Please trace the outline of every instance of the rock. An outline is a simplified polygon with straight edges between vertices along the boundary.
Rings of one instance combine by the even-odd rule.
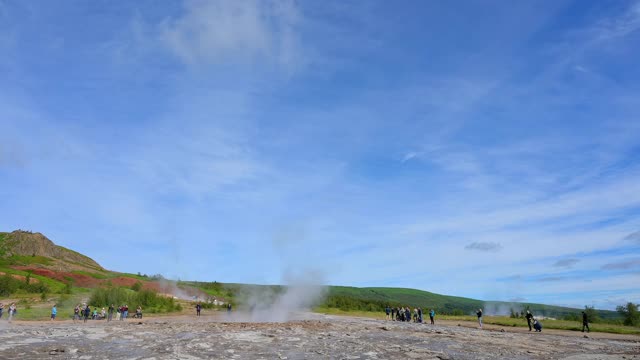
[[[389,331],[389,330],[386,326],[382,326],[381,328],[380,326],[380,329],[385,331]]]
[[[506,331],[503,329],[499,330],[504,333]]]
[[[585,338],[589,338],[590,337],[586,335],[582,336]]]

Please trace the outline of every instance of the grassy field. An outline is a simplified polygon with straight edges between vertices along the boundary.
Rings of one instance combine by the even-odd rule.
[[[351,311],[347,311],[333,308],[317,307],[314,312],[333,315],[365,317],[375,319],[386,319],[385,312]],[[601,323],[590,323],[590,330],[593,332],[598,332],[622,334],[640,335],[640,328],[627,326]],[[494,316],[484,316],[482,321],[486,324],[500,325],[507,327],[516,327],[527,328],[528,326],[525,319],[517,319],[508,317]],[[544,329],[554,329],[574,331],[581,331],[582,327],[582,322],[559,320],[547,320],[541,320]],[[476,316],[457,316],[437,315],[436,320],[462,321],[477,322]],[[428,321],[428,316],[425,316]]]

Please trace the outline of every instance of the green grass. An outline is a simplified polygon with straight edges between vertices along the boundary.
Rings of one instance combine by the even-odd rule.
[[[590,330],[594,332],[640,335],[640,328],[628,326],[603,323],[589,323]],[[545,319],[541,321],[544,329],[554,329],[576,331],[581,331],[583,323],[574,321]],[[515,318],[505,317],[483,316],[483,323],[488,324],[499,325],[509,327],[528,327],[526,320],[521,318],[517,319]],[[474,316],[445,316],[439,316],[438,318],[443,320],[466,321],[476,322],[477,318]]]
[[[31,279],[36,279],[40,282],[48,286],[51,293],[57,293],[61,292],[65,285],[64,283],[47,277],[35,274],[31,274]],[[0,267],[0,272],[3,272],[7,274],[20,275],[26,277],[29,273],[26,271],[18,270],[4,267]]]

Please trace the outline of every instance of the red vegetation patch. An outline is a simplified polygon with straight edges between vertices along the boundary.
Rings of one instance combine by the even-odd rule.
[[[125,277],[119,277],[108,279],[97,279],[88,275],[68,272],[54,271],[49,269],[28,267],[29,266],[16,266],[15,269],[26,271],[30,271],[34,274],[42,276],[63,282],[71,281],[74,286],[80,287],[91,288],[98,287],[108,282],[115,286],[130,287],[139,282],[143,284],[143,289],[148,289],[158,291],[159,287],[157,283],[142,281],[133,278]]]
[[[30,271],[34,274],[42,276],[63,282],[71,281],[74,286],[83,287],[94,287],[100,284],[101,280],[96,279],[90,276],[82,274],[78,274],[67,272],[57,272],[49,269],[39,268],[35,268],[23,266],[18,266],[14,268],[24,271]]]
[[[142,284],[142,288],[150,290],[159,291],[159,286],[157,283],[153,282],[142,281],[134,278],[126,277],[119,277],[115,278],[109,279],[112,285],[122,287],[130,287],[139,282]]]

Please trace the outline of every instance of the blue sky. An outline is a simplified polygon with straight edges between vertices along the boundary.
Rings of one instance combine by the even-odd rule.
[[[161,273],[172,278],[282,284],[286,275],[311,270],[323,274],[322,282],[343,285],[409,287],[488,300],[512,300],[610,308],[627,301],[640,302],[640,65],[640,1],[479,1],[447,2],[187,1],[170,3],[151,1],[0,1],[0,228],[7,231],[19,228],[42,232],[57,243],[91,256],[107,268],[126,272]]]

